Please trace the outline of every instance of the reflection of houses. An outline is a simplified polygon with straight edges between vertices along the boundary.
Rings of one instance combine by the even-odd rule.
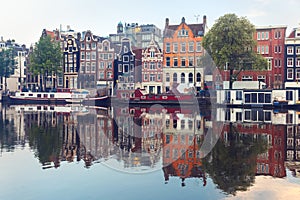
[[[285,155],[284,140],[285,142],[286,127],[285,123],[291,113],[275,113],[271,110],[253,109],[225,109],[221,108],[217,110],[217,121],[212,127],[221,127],[221,133],[222,137],[226,142],[230,136],[231,132],[233,131],[241,136],[246,134],[247,135],[251,134],[255,140],[259,136],[265,138],[268,145],[268,149],[265,153],[259,154],[256,160],[257,162],[257,166],[256,173],[259,175],[269,175],[277,177],[285,177],[286,173],[284,163]]]
[[[163,147],[163,169],[165,178],[165,182],[169,180],[169,176],[176,176],[182,178],[182,186],[184,186],[184,179],[189,178],[203,178],[203,185],[206,186],[206,180],[204,172],[202,166],[201,157],[203,156],[201,153],[200,148],[207,130],[205,126],[205,117],[196,114],[193,109],[188,109],[181,108],[181,112],[167,112],[172,110],[166,110],[163,113]]]

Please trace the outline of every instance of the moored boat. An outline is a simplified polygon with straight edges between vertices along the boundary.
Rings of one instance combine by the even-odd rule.
[[[22,91],[18,91],[13,94],[15,95],[10,95],[9,98],[9,103],[12,104],[59,104],[78,103],[82,103],[85,98],[90,94],[87,90],[81,90],[59,89],[55,90],[57,91],[42,92]]]

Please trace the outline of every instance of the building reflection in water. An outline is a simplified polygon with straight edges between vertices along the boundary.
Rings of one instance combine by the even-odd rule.
[[[165,183],[169,181],[172,176],[181,180],[181,185],[185,186],[187,179],[195,178],[201,181],[204,187],[208,175],[219,188],[228,193],[233,193],[238,190],[244,190],[252,184],[256,175],[268,175],[281,178],[286,176],[286,167],[293,171],[295,176],[299,176],[300,146],[300,138],[299,113],[293,110],[281,111],[254,109],[239,109],[217,108],[214,113],[209,110],[202,110],[197,114],[192,107],[166,107],[158,106],[98,108],[89,108],[81,106],[42,106],[12,106],[3,108],[0,117],[0,136],[1,152],[12,151],[16,145],[24,146],[27,141],[42,165],[43,169],[60,167],[61,162],[77,162],[84,161],[85,167],[89,168],[94,164],[115,160],[119,165],[119,169],[134,172],[138,170],[145,172],[148,170],[159,169],[163,171]],[[220,139],[213,150],[204,158],[201,148],[203,142],[209,130],[220,135]]]

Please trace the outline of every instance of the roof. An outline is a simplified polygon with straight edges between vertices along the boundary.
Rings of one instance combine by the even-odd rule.
[[[164,33],[164,37],[173,37],[174,32],[178,29],[179,26],[183,23],[187,25],[192,31],[195,37],[196,36],[204,36],[205,28],[205,24],[201,23],[202,24],[187,24],[184,22],[181,23],[181,24],[177,25],[169,25],[165,27]]]

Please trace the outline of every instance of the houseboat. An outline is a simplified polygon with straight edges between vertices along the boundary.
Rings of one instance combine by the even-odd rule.
[[[230,90],[217,90],[217,97],[216,101],[217,105],[221,106],[232,107],[255,108],[257,107],[262,108],[288,108],[295,109],[300,108],[300,94],[299,90],[295,89],[272,89],[274,90],[268,89],[232,89]]]
[[[199,102],[194,94],[185,94],[169,92],[160,94],[150,94],[145,91],[147,90],[140,89],[136,89],[132,95],[129,100],[130,104],[144,104],[142,103],[149,104],[153,103],[158,104],[188,104],[193,105]]]
[[[80,90],[60,89],[55,90],[57,91],[42,92],[22,91],[18,91],[14,93],[15,94],[9,96],[9,103],[12,104],[59,104],[78,103],[82,103],[84,99],[86,99],[89,94],[90,93],[86,90]]]

